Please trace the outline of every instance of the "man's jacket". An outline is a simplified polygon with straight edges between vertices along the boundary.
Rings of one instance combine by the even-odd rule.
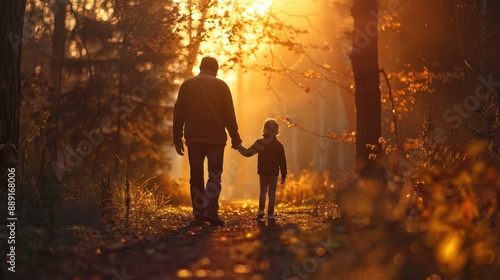
[[[213,76],[210,71],[202,70],[198,75],[184,81],[179,90],[177,100],[174,106],[173,127],[173,137],[174,145],[181,145],[183,135],[186,140],[186,145],[197,143],[203,143],[221,145],[226,145],[227,138],[226,127],[234,145],[238,145],[241,141],[238,130],[233,102],[230,90],[225,82]]]

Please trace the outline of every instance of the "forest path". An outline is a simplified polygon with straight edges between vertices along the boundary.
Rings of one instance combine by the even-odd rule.
[[[327,223],[325,217],[332,218],[335,213],[332,208],[320,210],[317,206],[301,207],[277,207],[277,222],[259,221],[255,220],[257,209],[257,201],[222,202],[219,214],[226,223],[225,227],[190,227],[188,223],[191,217],[191,207],[177,207],[175,220],[165,221],[165,228],[147,237],[124,237],[114,241],[99,240],[99,232],[88,233],[81,229],[79,234],[73,233],[71,237],[66,234],[61,234],[53,240],[57,244],[64,244],[37,256],[37,268],[29,271],[29,278],[21,279],[52,279],[131,280],[148,279],[155,280],[178,279],[281,279],[283,274],[291,270],[294,264],[313,254],[313,250],[299,240],[299,233],[306,233],[313,237],[315,233],[322,231]],[[304,238],[304,234],[300,234],[300,238]]]

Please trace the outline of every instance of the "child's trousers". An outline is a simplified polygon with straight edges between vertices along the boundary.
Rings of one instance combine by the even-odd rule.
[[[263,211],[265,207],[266,197],[267,193],[269,198],[268,207],[268,215],[273,215],[274,213],[275,200],[276,194],[276,190],[278,178],[278,176],[268,176],[260,175],[260,187],[259,206],[259,210]]]

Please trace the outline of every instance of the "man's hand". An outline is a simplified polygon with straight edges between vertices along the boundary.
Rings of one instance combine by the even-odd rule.
[[[184,154],[184,145],[182,144],[178,144],[180,145],[175,145],[175,149],[177,153],[181,156],[185,155]]]
[[[281,177],[280,185],[281,184],[283,184],[284,183],[286,179],[286,176],[287,175]]]
[[[238,150],[238,146],[242,143],[242,141],[239,137],[238,139],[231,139],[231,144],[232,142],[231,148],[235,150]]]

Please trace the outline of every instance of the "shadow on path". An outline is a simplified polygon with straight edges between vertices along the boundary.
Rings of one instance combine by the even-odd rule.
[[[313,222],[310,214],[297,209],[293,211],[283,211],[277,222],[260,221],[254,220],[257,210],[256,202],[225,202],[221,207],[220,216],[227,222],[224,227],[197,226],[187,226],[190,215],[180,214],[165,222],[163,229],[155,234],[144,237],[139,234],[119,235],[112,241],[101,239],[89,240],[91,231],[96,235],[104,235],[102,231],[86,228],[83,235],[75,234],[74,230],[59,231],[58,236],[53,237],[50,247],[36,252],[37,256],[30,265],[30,270],[18,275],[20,279],[65,279],[81,280],[85,279],[98,280],[138,280],[142,279],[155,280],[180,279],[247,279],[252,280],[279,279],[293,268],[293,262],[302,257],[299,236],[301,228],[312,233],[322,222]]]

